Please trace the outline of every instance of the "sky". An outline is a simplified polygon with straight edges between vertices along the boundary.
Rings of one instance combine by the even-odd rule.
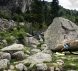
[[[78,10],[78,0],[59,0],[59,5],[60,5],[67,9],[74,9]],[[53,0],[44,0],[47,1],[51,2]]]

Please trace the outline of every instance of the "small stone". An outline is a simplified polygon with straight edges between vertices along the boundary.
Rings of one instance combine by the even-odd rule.
[[[48,49],[47,46],[47,44],[42,44],[41,47],[42,50],[47,49]]]
[[[56,67],[55,71],[61,71],[60,68]]]
[[[64,70],[64,61],[60,59],[58,61],[57,59],[58,68],[62,71]]]
[[[8,70],[4,70],[2,71],[6,71]]]
[[[23,60],[25,57],[25,55],[23,51],[17,51],[19,52],[14,52],[16,53],[12,54],[12,58],[20,60]]]
[[[40,70],[43,71],[47,70],[48,68],[46,64],[40,63],[42,64],[36,64],[37,70],[40,71]]]
[[[64,65],[64,61],[60,59],[61,60],[58,60],[56,61],[58,65],[63,66]]]
[[[51,71],[55,71],[55,68],[53,67],[49,67],[49,70]]]
[[[1,51],[6,52],[13,53],[11,52],[18,51],[22,51],[24,49],[24,45],[20,44],[13,43],[15,44],[8,46],[1,49]]]
[[[8,68],[9,64],[10,66],[10,61],[6,59],[1,59],[0,62],[0,70],[2,70]]]
[[[9,71],[14,71],[12,70],[8,69],[10,70],[6,70]]]
[[[47,49],[45,49],[41,52],[49,54],[53,55],[52,54],[51,50]]]
[[[10,53],[0,52],[0,59],[6,59],[11,60],[11,56]]]
[[[32,49],[31,52],[31,54],[35,54],[39,52],[41,52],[41,50],[39,49]]]
[[[20,63],[16,65],[16,69],[20,71],[27,71],[27,68],[24,64]]]

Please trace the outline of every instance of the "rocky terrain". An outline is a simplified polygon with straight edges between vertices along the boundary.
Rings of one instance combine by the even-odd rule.
[[[6,9],[10,10],[19,8],[23,13],[26,12],[27,8],[30,10],[30,5],[32,1],[33,0],[0,0],[0,9],[4,10],[8,10]]]
[[[0,27],[4,29],[0,29],[1,33],[0,34],[1,39],[0,44],[1,42],[0,47],[0,71],[70,71],[74,70],[77,71],[77,64],[78,66],[77,61],[78,57],[73,55],[65,55],[65,52],[61,53],[53,53],[51,50],[53,47],[54,49],[57,44],[62,42],[63,39],[64,41],[64,35],[66,35],[66,38],[71,39],[71,38],[73,39],[77,39],[78,31],[77,31],[78,29],[76,25],[70,21],[66,19],[62,18],[58,17],[60,18],[55,18],[53,22],[45,32],[38,34],[37,35],[38,31],[37,33],[33,33],[34,35],[31,34],[26,32],[25,29],[25,25],[26,27],[25,23],[19,23],[19,27],[17,27],[17,23],[16,23],[13,21],[9,21],[5,19],[4,21],[4,19],[0,19],[0,24],[3,24]],[[5,37],[10,37],[8,38],[12,37],[10,41],[10,39],[6,40]],[[8,27],[4,27],[8,24],[10,25]],[[63,29],[63,27],[67,29],[68,30]],[[7,42],[11,42],[10,44]],[[9,24],[12,23],[11,25]],[[20,27],[21,29],[18,28]],[[2,45],[5,44],[7,45]],[[73,68],[75,67],[76,69]],[[3,33],[4,31],[4,35]],[[6,32],[8,33],[5,33]],[[8,35],[5,35],[6,34]],[[21,37],[23,38],[20,38]],[[12,40],[13,39],[15,40]]]
[[[67,19],[59,17],[60,18],[55,18],[53,22],[48,28],[45,33],[45,36],[44,36],[46,44],[47,44],[50,49],[56,48],[55,47],[59,44],[61,44],[65,39],[72,40],[77,40],[78,38],[78,26],[74,23]],[[49,37],[49,35],[50,35],[50,36]]]

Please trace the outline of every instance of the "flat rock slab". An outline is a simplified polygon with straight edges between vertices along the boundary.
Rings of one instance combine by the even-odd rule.
[[[24,49],[24,46],[21,44],[16,44],[17,43],[14,44],[3,48],[0,50],[6,52],[9,51],[7,52],[16,51],[20,51]]]
[[[28,56],[28,60],[32,63],[37,63],[48,62],[52,61],[52,58],[50,54],[45,54],[47,53],[38,52],[40,53],[37,53],[29,57]]]

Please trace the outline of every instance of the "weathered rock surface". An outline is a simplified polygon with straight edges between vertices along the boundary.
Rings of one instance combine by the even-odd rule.
[[[20,63],[16,65],[16,69],[19,71],[27,71],[27,68],[24,64]]]
[[[41,50],[47,49],[45,50],[49,49],[48,48],[47,44],[42,44],[41,46]]]
[[[55,71],[55,68],[53,67],[49,67],[49,71]]]
[[[61,60],[58,60],[56,61],[59,66],[58,66],[60,70],[61,71],[65,70],[64,69],[64,61],[60,59]]]
[[[56,17],[53,21],[53,22],[48,28],[44,35],[46,44],[47,44],[50,49],[52,49],[56,48],[57,44],[63,43],[61,42],[66,39],[67,39],[71,40],[69,39],[73,40],[78,39],[78,26],[72,22],[66,19],[59,17],[57,19]]]
[[[46,64],[42,63],[40,64],[36,64],[37,70],[38,71],[47,71],[48,68]]]
[[[21,51],[25,48],[24,47],[22,44],[18,44],[14,43],[13,45],[8,46],[1,49],[1,51],[8,52],[13,53],[11,52],[17,51]]]
[[[23,51],[20,51],[13,53],[12,56],[13,59],[22,60],[25,58],[25,55]]]
[[[14,65],[10,65],[9,69],[10,67],[10,70],[14,70],[15,66],[14,68]]]
[[[11,56],[10,53],[0,52],[0,59],[6,59],[11,60]]]
[[[26,45],[31,47],[36,48],[38,44],[39,45],[40,44],[38,40],[32,36],[28,37],[25,37],[25,41]]]
[[[22,12],[26,12],[27,9],[29,9],[30,10],[30,5],[31,5],[32,0],[6,0],[6,1],[5,0],[0,0],[0,9],[4,8],[3,9],[8,9],[13,11],[13,10],[17,10],[19,8]],[[12,10],[12,9],[14,9]]]
[[[29,58],[28,56],[28,60],[31,62],[29,63],[39,63],[46,62],[50,62],[52,59],[51,55],[49,54],[44,53],[40,52],[38,53],[37,53],[33,55],[32,54]]]
[[[2,31],[6,30],[11,29],[15,26],[16,26],[15,22],[12,20],[8,21],[7,19],[1,19],[0,17],[0,30]]]
[[[10,64],[9,60],[5,59],[1,59],[3,60],[0,60],[0,71],[4,69],[8,68],[9,63]]]
[[[35,54],[39,52],[41,52],[41,50],[39,49],[32,49],[31,52],[31,54]]]

